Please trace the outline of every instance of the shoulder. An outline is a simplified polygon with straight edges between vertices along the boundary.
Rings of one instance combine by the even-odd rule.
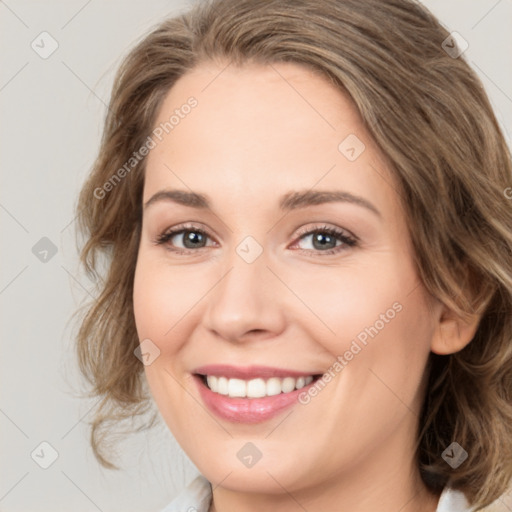
[[[193,480],[188,485],[176,498],[163,509],[159,512],[208,512],[211,503],[212,493],[211,484],[204,476],[200,474]]]
[[[441,494],[436,512],[473,512],[467,501],[464,494],[460,491],[455,490],[449,487],[446,487]]]

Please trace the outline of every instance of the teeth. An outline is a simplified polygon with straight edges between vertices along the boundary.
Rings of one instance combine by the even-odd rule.
[[[282,391],[285,393],[293,391],[295,389],[296,381],[293,377],[287,377],[283,379],[282,384]],[[311,379],[312,381],[312,376]]]
[[[231,397],[242,397],[246,396],[247,388],[246,381],[239,379],[228,379],[228,395]]]
[[[264,397],[267,392],[267,387],[265,382],[263,379],[257,378],[247,382],[246,395],[250,397]]]
[[[208,387],[213,391],[220,394],[235,398],[258,398],[277,395],[281,393],[288,393],[296,389],[300,389],[309,384],[313,381],[313,377],[309,376],[296,378],[291,377],[281,378],[270,378],[266,380],[258,378],[247,381],[241,379],[212,376],[206,376]]]
[[[269,378],[266,384],[266,395],[271,396],[277,395],[281,393],[282,389],[281,383],[282,385],[282,383],[281,379],[277,378]]]
[[[217,392],[220,394],[224,395],[228,395],[228,379],[224,377],[221,377],[217,379]],[[217,377],[213,377],[211,378],[215,378]]]
[[[218,377],[214,376],[207,376],[206,378],[207,382],[207,386],[211,389],[217,389],[217,393],[218,391]]]

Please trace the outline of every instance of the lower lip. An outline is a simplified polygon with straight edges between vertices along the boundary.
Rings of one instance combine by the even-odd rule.
[[[200,395],[208,409],[221,418],[232,422],[243,423],[260,423],[275,417],[288,408],[297,403],[299,394],[307,390],[316,383],[316,379],[309,384],[300,389],[287,393],[281,393],[277,395],[260,398],[234,398],[216,393],[209,389],[198,374],[193,376],[198,386]]]

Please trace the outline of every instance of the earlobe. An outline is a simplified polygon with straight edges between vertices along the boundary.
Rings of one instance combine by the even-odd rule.
[[[459,351],[469,344],[475,335],[480,321],[481,315],[472,315],[469,319],[464,320],[450,309],[446,308],[443,311],[439,319],[431,344],[431,351],[439,355],[448,355]]]

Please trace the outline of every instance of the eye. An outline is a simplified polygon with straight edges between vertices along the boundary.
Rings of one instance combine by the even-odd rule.
[[[168,245],[171,250],[179,254],[187,254],[199,249],[206,247],[206,242],[208,238],[210,238],[207,232],[192,225],[183,225],[168,230],[159,235],[155,241],[156,244],[161,245]],[[176,241],[178,241],[181,240],[182,247],[176,245]]]
[[[313,249],[300,249],[301,251],[310,252],[312,251],[322,253],[321,255],[335,254],[341,251],[346,250],[357,245],[357,238],[351,235],[345,231],[338,228],[327,226],[322,226],[313,228],[299,234],[299,241],[293,245],[297,245],[300,241],[310,239],[311,241],[309,245]]]
[[[311,238],[311,243],[312,249],[298,248],[303,252],[317,252],[323,255],[334,254],[357,245],[357,238],[342,229],[328,226],[318,226],[311,229],[299,233],[299,239],[292,247],[298,245],[300,241]],[[154,242],[158,245],[167,245],[170,250],[178,254],[189,254],[208,246],[207,241],[211,238],[208,233],[204,230],[192,225],[182,225],[171,229],[167,230],[158,236]]]

